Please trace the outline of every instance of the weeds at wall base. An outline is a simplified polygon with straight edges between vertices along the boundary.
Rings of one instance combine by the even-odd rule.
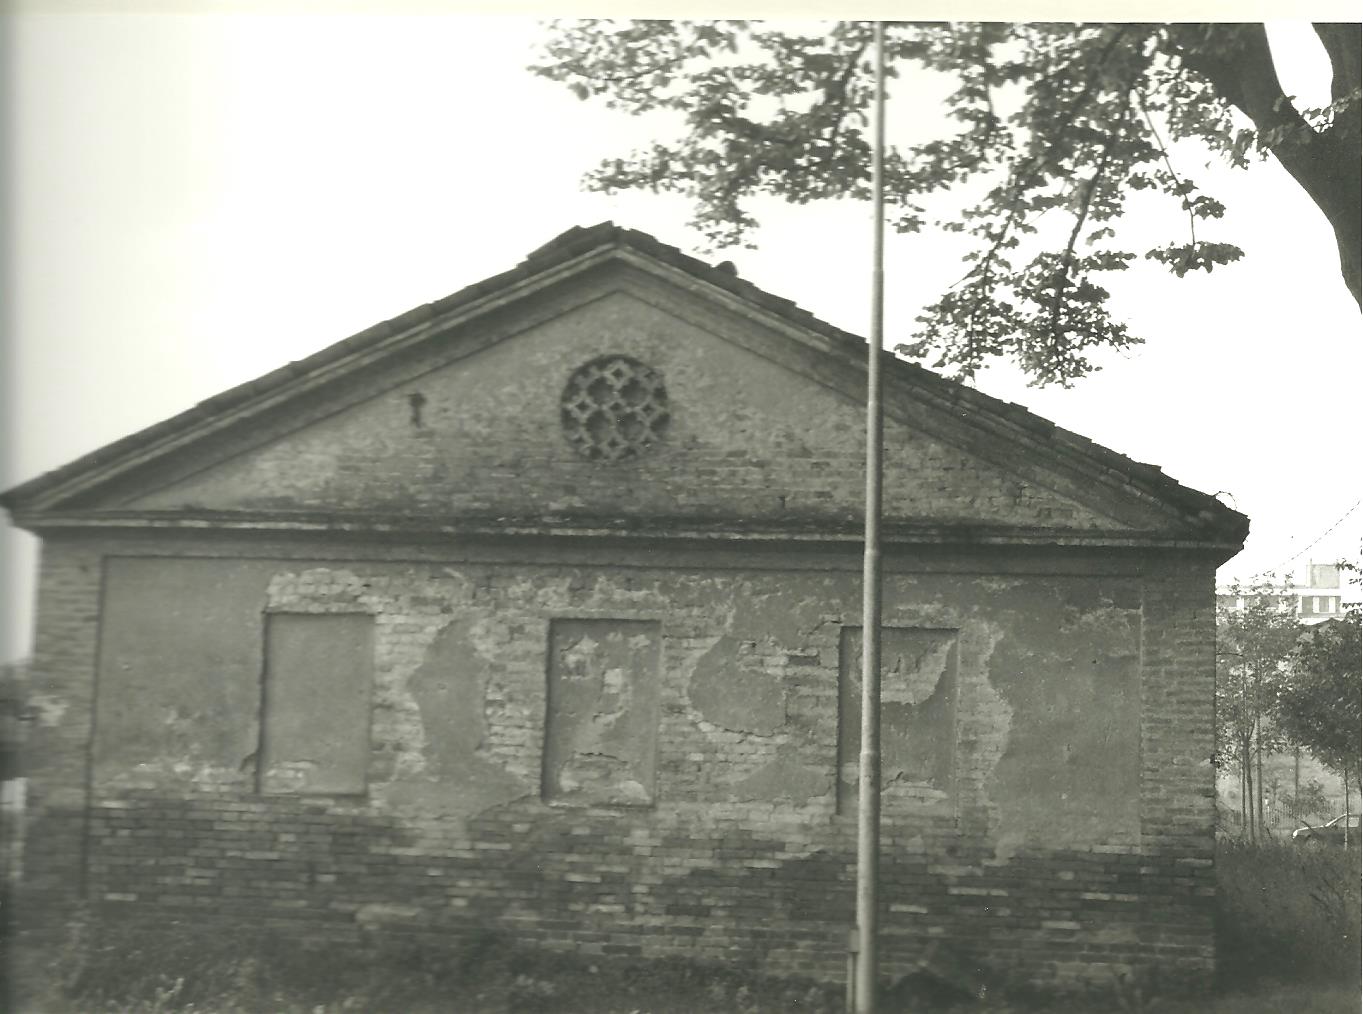
[[[345,1011],[368,1012],[538,1014],[565,1012],[633,1013],[644,1003],[655,1014],[691,1014],[698,1009],[746,1014],[792,1011],[826,1014],[841,1010],[842,989],[806,981],[779,980],[686,962],[596,958],[520,948],[494,932],[472,935],[447,948],[397,941],[367,947],[317,948],[277,936],[164,927],[133,932],[80,915],[70,920],[65,941],[42,960],[42,972],[23,986],[19,1010],[47,1014],[111,1012],[134,1014],[181,1012],[320,1014]]]
[[[1216,860],[1218,894],[1215,925],[1218,981],[1223,989],[1263,980],[1286,982],[1360,982],[1360,849],[1325,845],[1305,845],[1271,840],[1256,844],[1237,841],[1219,842]]]
[[[383,936],[364,949],[308,945],[291,936],[168,924],[137,929],[74,912],[62,939],[23,949],[22,966],[38,971],[22,979],[19,1011],[64,1014],[193,1012],[197,1014],[380,1012],[502,1014],[834,1014],[843,1008],[842,986],[768,978],[749,968],[708,966],[687,962],[594,957],[521,948],[497,933],[473,933],[444,948]],[[1360,884],[1358,849],[1227,842],[1218,847],[1218,977],[1215,994],[1192,1001],[1160,997],[1157,975],[1124,979],[1090,1003],[1045,1006],[1040,996],[958,1005],[951,1009],[1001,1014],[1031,1009],[1131,1014],[1256,1014],[1282,1010],[1311,1014],[1358,1009]]]

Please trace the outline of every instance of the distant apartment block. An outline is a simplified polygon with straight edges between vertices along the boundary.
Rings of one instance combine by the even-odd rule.
[[[1248,602],[1261,598],[1284,604],[1291,603],[1302,623],[1310,625],[1340,616],[1348,605],[1358,600],[1359,591],[1345,586],[1338,563],[1309,563],[1301,573],[1292,575],[1291,581],[1281,586],[1281,590],[1263,594],[1232,587],[1218,587],[1217,602],[1219,609],[1243,610]]]

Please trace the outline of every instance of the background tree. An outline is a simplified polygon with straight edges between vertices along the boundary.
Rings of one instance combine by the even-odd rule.
[[[1363,738],[1363,639],[1360,635],[1360,612],[1356,607],[1339,619],[1330,620],[1307,629],[1294,649],[1290,676],[1279,686],[1274,714],[1277,725],[1289,740],[1302,746],[1344,779],[1346,802],[1350,784],[1359,785]]]
[[[926,199],[947,190],[968,202],[934,222],[941,230],[969,233],[976,241],[966,275],[920,317],[921,332],[897,350],[967,377],[996,356],[1014,359],[1038,384],[1067,383],[1093,370],[1091,351],[1140,342],[1109,314],[1102,276],[1126,268],[1138,254],[1121,247],[1114,227],[1132,191],[1156,191],[1171,200],[1184,232],[1144,254],[1179,275],[1236,260],[1242,251],[1205,235],[1207,222],[1221,217],[1224,207],[1176,169],[1168,146],[1192,138],[1239,167],[1271,152],[1315,203],[1334,229],[1344,283],[1360,300],[1360,34],[1358,25],[1317,24],[1316,32],[1332,71],[1331,106],[1300,110],[1281,89],[1263,25],[1058,24],[889,24],[886,45],[890,77],[918,68],[948,76],[955,84],[944,106],[945,132],[920,144],[892,145],[886,156],[887,203],[892,227],[914,233],[927,225]],[[868,109],[872,100],[871,24],[839,22],[814,35],[777,31],[761,22],[585,21],[554,23],[536,72],[630,114],[662,111],[678,128],[676,136],[604,162],[586,181],[595,190],[643,189],[684,194],[695,201],[694,224],[717,246],[742,242],[757,224],[744,203],[756,194],[776,195],[797,204],[825,198],[869,197]],[[1040,227],[1037,220],[1051,211],[1067,220],[1061,228]]]
[[[1334,805],[1321,782],[1314,779],[1309,779],[1304,785],[1295,785],[1293,791],[1287,798],[1287,809],[1290,817],[1300,823],[1307,823],[1306,817],[1329,814],[1333,816],[1332,809]]]
[[[1243,600],[1243,608],[1218,608],[1216,696],[1218,764],[1235,768],[1240,776],[1242,826],[1256,839],[1264,830],[1262,768],[1263,755],[1280,751],[1287,741],[1273,719],[1275,703],[1288,677],[1288,667],[1302,629],[1295,610],[1295,599],[1284,589],[1263,585],[1231,588],[1230,594]]]

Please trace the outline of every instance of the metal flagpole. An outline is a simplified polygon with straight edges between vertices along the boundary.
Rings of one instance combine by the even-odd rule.
[[[861,741],[859,773],[856,913],[858,950],[854,996],[856,1014],[875,1014],[877,1004],[878,952],[878,901],[880,802],[881,563],[880,530],[882,503],[882,457],[883,429],[881,365],[883,342],[883,248],[884,234],[883,163],[885,116],[884,22],[875,22],[875,62],[874,133],[872,171],[873,211],[873,254],[871,332],[868,343],[868,362],[865,531],[862,626],[863,630]]]

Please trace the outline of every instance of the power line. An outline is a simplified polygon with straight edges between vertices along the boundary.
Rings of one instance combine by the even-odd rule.
[[[1336,529],[1345,520],[1363,503],[1362,497],[1351,506],[1332,524],[1298,552],[1289,557],[1273,568],[1262,573],[1273,573],[1295,560],[1314,546]]]

